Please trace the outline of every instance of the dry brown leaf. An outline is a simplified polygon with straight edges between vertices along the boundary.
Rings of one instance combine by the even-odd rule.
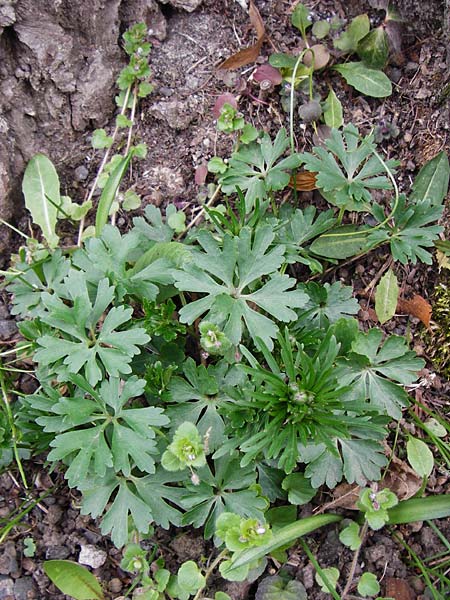
[[[385,596],[394,598],[394,600],[414,600],[415,596],[410,586],[406,580],[392,577],[387,577],[386,582]]]
[[[309,191],[313,190],[317,188],[316,183],[316,179],[317,173],[307,172],[301,172],[295,174],[295,178],[291,177],[289,184],[289,187],[294,188],[298,191]]]
[[[358,501],[361,488],[354,484],[342,483],[333,490],[333,494],[334,500],[327,504],[327,510],[330,508],[344,508],[350,510],[359,510],[356,505],[357,500]]]
[[[259,55],[265,35],[265,28],[264,23],[258,10],[254,4],[253,0],[250,0],[249,7],[249,15],[250,21],[256,31],[257,37],[257,41],[255,44],[236,53],[219,65],[218,69],[224,69],[228,70],[232,69],[236,69],[251,63],[255,62]]]
[[[428,301],[416,293],[410,300],[400,298],[397,305],[397,312],[406,313],[420,319],[425,326],[429,329],[430,327],[430,320],[432,312],[432,308]]]

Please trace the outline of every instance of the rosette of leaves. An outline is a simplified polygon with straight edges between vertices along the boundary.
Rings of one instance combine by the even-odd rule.
[[[286,158],[282,158],[289,146],[289,139],[285,129],[281,128],[272,144],[269,134],[264,133],[260,139],[242,146],[232,154],[225,172],[219,176],[218,180],[224,193],[229,194],[235,193],[237,187],[245,191],[246,211],[250,213],[257,200],[262,201],[269,197],[272,192],[282,190],[288,186],[291,176],[289,172],[301,165],[302,159],[299,154],[292,154]]]
[[[254,232],[248,227],[241,228],[239,236],[224,235],[222,247],[209,231],[200,231],[197,238],[202,250],[193,250],[193,260],[184,266],[183,270],[173,271],[176,286],[179,290],[204,294],[201,298],[189,303],[181,309],[179,314],[181,322],[190,324],[206,312],[206,320],[216,324],[233,344],[237,345],[243,337],[245,327],[252,338],[261,337],[269,348],[273,346],[272,339],[277,335],[278,327],[275,321],[289,322],[297,318],[293,308],[303,307],[308,298],[303,291],[290,289],[297,283],[294,279],[280,273],[279,269],[284,262],[284,245],[276,245],[270,248],[275,236],[271,225],[263,225]]]
[[[46,311],[39,319],[52,328],[51,333],[47,333],[37,339],[37,349],[33,358],[42,367],[47,367],[58,376],[59,381],[67,381],[71,374],[82,372],[91,385],[95,385],[104,378],[105,374],[115,377],[131,372],[130,362],[134,356],[140,353],[140,346],[149,342],[150,338],[143,328],[132,326],[133,309],[125,306],[112,306],[115,293],[115,286],[110,286],[107,279],[101,279],[91,298],[84,273],[72,269],[64,281],[67,298],[62,299],[54,294],[42,293],[42,301]]]
[[[341,208],[353,211],[372,211],[372,200],[371,189],[391,189],[392,185],[389,179],[385,174],[385,168],[375,154],[376,150],[373,133],[361,138],[357,129],[353,124],[349,124],[341,131],[332,128],[330,136],[325,142],[326,148],[314,147],[312,153],[303,153],[301,157],[305,167],[308,171],[316,173],[316,184],[319,190],[329,202]],[[386,165],[392,172],[399,163],[393,160],[386,160]]]
[[[174,434],[173,439],[161,457],[161,463],[164,468],[169,471],[177,471],[193,467],[197,468],[205,465],[206,461],[204,442],[195,425],[190,422],[183,422],[177,429]]]
[[[278,350],[273,356],[261,339],[257,343],[268,367],[263,366],[247,349],[241,348],[251,366],[241,366],[248,375],[254,387],[228,408],[231,424],[228,434],[244,455],[241,464],[245,466],[261,455],[266,459],[277,459],[279,468],[288,473],[292,472],[298,463],[305,461],[299,449],[300,445],[306,446],[310,443],[322,444],[326,453],[340,461],[337,439],[343,443],[355,437],[362,438],[362,445],[369,439],[379,439],[385,436],[384,421],[381,426],[376,418],[379,412],[359,401],[345,401],[347,390],[336,375],[336,360],[340,349],[332,329],[308,352],[290,336],[286,327],[284,335],[278,334]]]

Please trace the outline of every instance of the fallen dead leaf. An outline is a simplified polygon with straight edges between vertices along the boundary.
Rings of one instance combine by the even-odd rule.
[[[412,316],[419,318],[424,325],[429,329],[430,327],[430,320],[432,312],[432,308],[428,301],[416,293],[411,299],[404,299],[400,298],[397,305],[397,312],[406,313]]]
[[[254,4],[253,0],[250,0],[249,7],[249,15],[250,21],[256,32],[257,36],[257,40],[255,44],[238,52],[231,56],[219,65],[218,69],[236,69],[251,63],[255,62],[259,55],[265,35],[265,28],[264,23],[258,10]]]
[[[289,184],[289,187],[294,188],[298,191],[309,191],[313,190],[317,188],[316,183],[316,179],[317,173],[306,172],[295,173],[295,177],[291,177]]]
[[[414,595],[413,591],[407,581],[403,579],[395,578],[391,577],[387,577],[386,582],[385,596],[394,598],[394,600],[414,600]]]

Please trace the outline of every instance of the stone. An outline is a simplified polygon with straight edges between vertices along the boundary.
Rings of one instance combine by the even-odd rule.
[[[80,564],[86,565],[91,567],[95,569],[101,567],[105,563],[107,556],[106,552],[92,545],[81,545],[81,549],[80,551],[78,560]]]
[[[76,168],[74,172],[74,176],[76,180],[81,182],[86,180],[88,178],[89,172],[87,168],[83,165],[80,165],[80,166]]]
[[[150,114],[160,120],[164,120],[171,129],[180,130],[187,129],[190,124],[196,116],[195,108],[188,102],[175,99],[173,100],[163,100],[152,104],[149,109]]]
[[[13,337],[17,332],[17,327],[15,321],[2,319],[0,322],[0,339],[7,340]]]
[[[192,12],[198,8],[201,4],[203,0],[158,0],[164,4],[169,4],[175,8],[180,8],[188,12]]]
[[[70,554],[70,550],[66,546],[59,545],[55,546],[49,546],[46,551],[45,555],[47,560],[62,560],[68,558]]]
[[[4,577],[0,576],[0,600],[14,600],[14,581],[8,577]]]
[[[0,555],[0,575],[8,575],[13,574],[18,572],[19,566],[17,560],[17,553],[14,542],[6,542],[2,547],[2,551]]]
[[[14,586],[14,596],[15,600],[31,600],[37,598],[37,591],[33,579],[30,577],[21,577],[15,581]]]

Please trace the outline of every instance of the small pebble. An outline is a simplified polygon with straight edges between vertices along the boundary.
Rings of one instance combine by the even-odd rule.
[[[74,177],[76,180],[81,182],[86,180],[89,174],[89,173],[88,169],[83,165],[81,165],[75,169],[74,173]]]
[[[78,560],[80,564],[86,565],[91,567],[95,569],[101,566],[105,563],[107,556],[106,552],[100,549],[95,546],[89,544],[87,545],[81,545],[81,548]]]
[[[108,587],[111,592],[116,593],[120,592],[123,586],[123,585],[120,579],[116,578],[112,578],[109,583]]]

